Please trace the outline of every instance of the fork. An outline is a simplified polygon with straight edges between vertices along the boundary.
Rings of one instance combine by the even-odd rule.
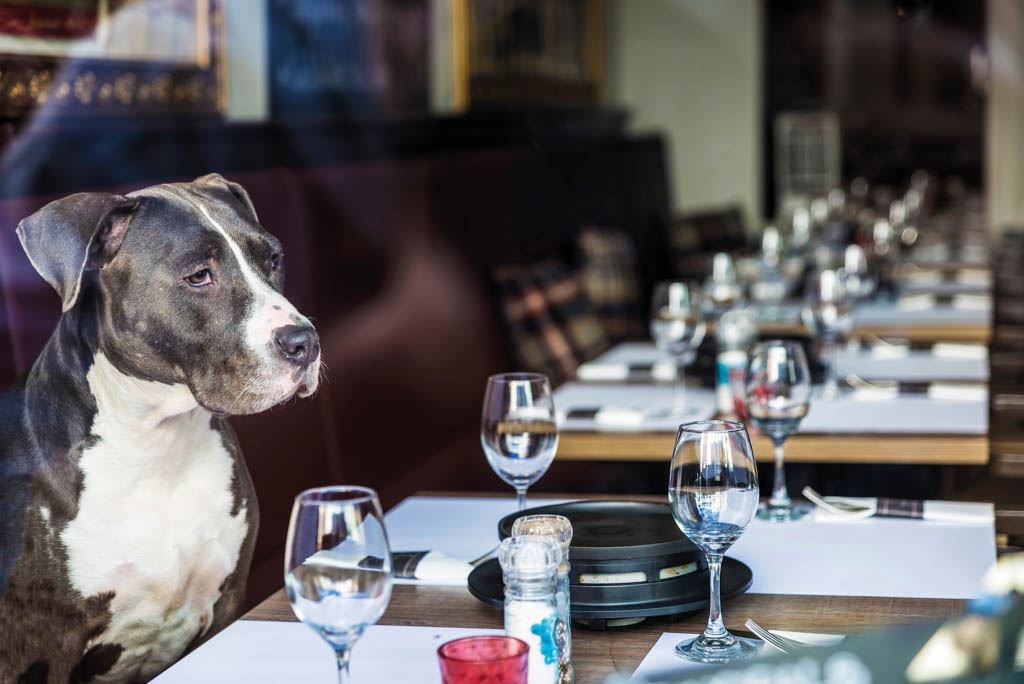
[[[817,647],[817,645],[799,641],[775,634],[762,627],[752,619],[748,619],[745,623],[745,627],[768,645],[785,654],[789,654],[797,650]]]

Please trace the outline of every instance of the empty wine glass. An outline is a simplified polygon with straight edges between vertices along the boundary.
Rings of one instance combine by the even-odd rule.
[[[848,245],[844,251],[843,282],[847,294],[853,303],[859,303],[867,300],[875,292],[875,282],[870,273],[866,254],[863,248],[858,245]]]
[[[711,273],[706,280],[703,289],[709,306],[715,313],[720,313],[742,303],[743,289],[738,280],[734,263],[732,257],[725,252],[715,254],[712,261],[712,268]]]
[[[555,457],[558,441],[558,433],[555,421],[555,410],[549,381],[545,375],[533,373],[506,373],[492,376],[488,379],[481,419],[481,441],[487,460],[496,474],[516,490],[518,510],[525,510],[527,502],[527,489],[544,475]]]
[[[772,340],[755,345],[751,352],[747,376],[747,413],[754,425],[771,439],[774,447],[775,465],[772,494],[767,505],[759,508],[758,517],[776,522],[792,521],[803,517],[809,512],[809,507],[792,504],[786,485],[784,463],[784,446],[786,438],[795,431],[808,411],[811,391],[811,379],[804,351],[799,343],[779,340]]]
[[[737,422],[712,420],[682,424],[677,433],[670,469],[668,495],[672,515],[684,534],[706,554],[710,578],[709,620],[702,636],[676,645],[676,653],[689,660],[707,663],[722,663],[752,656],[759,650],[755,641],[733,636],[725,627],[721,611],[720,587],[721,569],[724,554],[741,535],[753,516],[758,504],[759,493],[755,460],[745,425]]]
[[[680,417],[687,415],[684,368],[695,360],[696,352],[704,338],[706,325],[698,294],[695,287],[680,281],[659,282],[655,287],[652,298],[650,331],[658,350],[671,359],[674,365],[672,407],[664,415]]]
[[[377,622],[387,607],[392,590],[392,562],[388,539],[377,494],[371,489],[353,486],[332,486],[303,491],[295,500],[289,526],[285,554],[285,583],[290,603],[296,616],[315,631],[336,651],[339,684],[347,682],[350,653],[353,646],[367,628]]]
[[[810,280],[806,306],[803,311],[805,323],[816,335],[820,340],[826,367],[826,373],[822,396],[827,399],[838,396],[839,390],[838,367],[838,352],[840,340],[849,331],[851,323],[849,296],[844,285],[842,274],[838,270],[824,269],[814,274]]]

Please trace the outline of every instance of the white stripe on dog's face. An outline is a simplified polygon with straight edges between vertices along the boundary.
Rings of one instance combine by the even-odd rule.
[[[241,248],[225,229],[213,218],[204,206],[197,205],[203,215],[211,226],[222,236],[237,261],[242,274],[253,295],[253,303],[245,325],[247,346],[257,355],[275,355],[274,347],[273,330],[288,325],[310,325],[309,320],[302,316],[286,298],[268,285],[266,281],[255,272]]]

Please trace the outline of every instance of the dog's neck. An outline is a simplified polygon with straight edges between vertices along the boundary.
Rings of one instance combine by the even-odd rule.
[[[102,352],[97,352],[86,377],[90,390],[96,401],[98,415],[108,416],[119,423],[119,429],[130,432],[145,432],[157,429],[169,421],[181,418],[195,418],[190,414],[201,412],[209,419],[209,413],[200,406],[187,386],[180,384],[167,384],[133,377],[118,370]]]

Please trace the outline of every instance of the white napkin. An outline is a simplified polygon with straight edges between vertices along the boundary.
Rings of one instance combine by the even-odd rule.
[[[947,523],[968,524],[987,524],[992,522],[994,515],[992,504],[973,502],[954,502],[925,500],[923,504],[923,520]],[[815,498],[821,498],[826,504],[858,506],[863,510],[856,511],[844,511],[828,510],[817,504],[814,510],[814,519],[823,522],[851,522],[874,516],[877,509],[878,499],[871,497],[818,497],[813,490],[808,494],[809,487],[802,492],[816,504]]]
[[[905,358],[910,355],[910,349],[909,345],[903,344],[878,344],[871,347],[869,354],[872,359],[896,359]]]
[[[852,391],[852,399],[859,401],[875,401],[880,400],[893,399],[899,396],[899,386],[879,386],[877,387],[858,387]]]
[[[609,407],[602,407],[596,414],[594,418],[595,424],[606,427],[626,428],[641,427],[644,423],[645,416],[642,410],[623,407],[607,406]]]
[[[610,382],[627,380],[630,373],[630,365],[623,363],[611,363],[589,362],[580,365],[577,369],[576,375],[578,380],[589,382]],[[651,374],[654,379],[660,381],[671,381],[675,373],[675,367],[670,362],[656,362],[651,369]]]
[[[986,346],[978,344],[936,343],[932,348],[932,353],[935,357],[953,359],[983,360],[988,358],[988,350]]]
[[[899,297],[897,304],[897,309],[905,311],[918,311],[930,309],[936,307],[936,299],[933,295],[925,294],[913,295]]]
[[[985,285],[989,284],[991,276],[989,270],[985,269],[961,269],[957,272],[956,279],[959,283],[975,285]]]
[[[582,364],[577,368],[576,374],[577,380],[588,381],[614,381],[625,380],[629,374],[629,366],[626,364],[604,363],[590,362]]]
[[[986,401],[988,397],[988,390],[987,385],[983,384],[939,383],[930,383],[927,394],[929,398],[936,399],[968,401]]]
[[[468,562],[449,556],[441,552],[432,550],[427,552],[423,557],[418,559],[412,567],[406,567],[401,570],[406,576],[400,577],[396,574],[396,581],[408,583],[449,586],[465,586],[469,575],[473,568]],[[398,562],[401,558],[401,552],[396,552],[396,572]],[[411,569],[413,578],[406,575]]]
[[[978,295],[960,294],[952,297],[952,307],[956,309],[967,310],[984,310],[990,308],[991,304],[991,297],[988,295]]]

